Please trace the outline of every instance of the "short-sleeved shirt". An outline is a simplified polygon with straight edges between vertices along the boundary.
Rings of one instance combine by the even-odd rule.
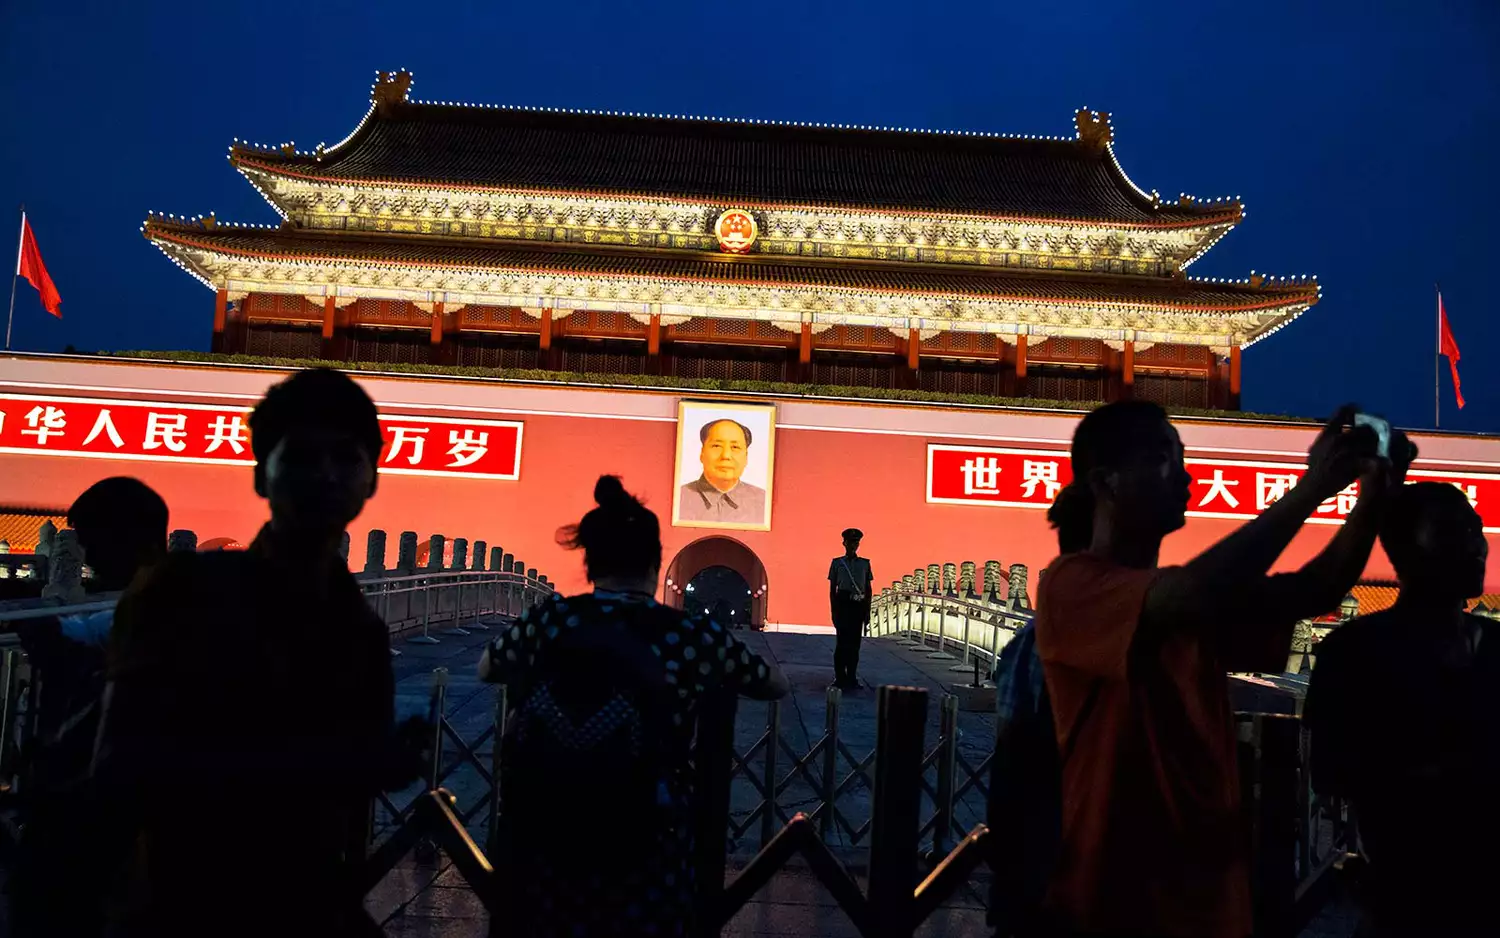
[[[831,560],[828,578],[842,596],[852,600],[853,594],[859,593],[866,599],[871,598],[870,586],[874,579],[870,563],[866,558],[858,557],[850,560],[844,554]]]
[[[1240,814],[1235,738],[1226,671],[1261,670],[1270,659],[1285,662],[1293,624],[1219,635],[1211,624],[1154,639],[1138,632],[1147,594],[1161,571],[1125,567],[1086,552],[1059,557],[1046,572],[1039,591],[1036,636],[1061,748],[1070,733],[1077,733],[1071,756],[1062,767],[1063,851],[1046,904],[1069,929],[1086,932],[1215,938],[1242,938],[1251,932],[1247,850]]]
[[[320,572],[279,550],[274,537],[264,530],[248,550],[173,554],[120,598],[107,656],[109,688],[95,769],[109,786],[130,793],[143,845],[131,887],[134,913],[160,925],[157,915],[190,921],[205,908],[226,908],[261,890],[294,888],[300,901],[326,905],[344,869],[343,850],[389,770],[394,726],[394,688],[387,628],[369,607],[351,573],[335,555]],[[233,845],[211,864],[203,863],[204,820],[227,808],[235,813]]]

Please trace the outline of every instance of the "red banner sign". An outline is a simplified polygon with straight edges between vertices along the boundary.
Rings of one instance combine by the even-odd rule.
[[[0,394],[0,453],[213,464],[252,465],[248,410],[228,405],[207,405],[82,398]],[[518,480],[523,424],[516,422],[380,414],[379,418],[385,440],[378,468],[381,473],[509,480]]]
[[[927,497],[928,503],[977,504],[1044,509],[1050,506],[1058,491],[1072,480],[1070,460],[1066,451],[1028,450],[930,444],[928,448]],[[1241,519],[1252,518],[1287,493],[1306,471],[1302,464],[1219,459],[1185,459],[1192,482],[1187,515],[1193,517]],[[1457,486],[1481,515],[1487,532],[1500,534],[1500,474],[1414,469],[1407,476],[1412,481],[1443,481]],[[1312,523],[1340,524],[1358,498],[1357,482],[1322,504],[1308,521]]]

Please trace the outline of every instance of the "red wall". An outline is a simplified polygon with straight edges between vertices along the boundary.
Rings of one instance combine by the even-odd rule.
[[[845,527],[860,526],[879,585],[932,562],[997,560],[1040,568],[1055,554],[1055,539],[1039,510],[928,504],[924,501],[927,442],[1027,444],[1067,440],[1075,417],[795,401],[779,403],[772,532],[720,532],[670,527],[677,396],[665,393],[522,387],[435,379],[373,378],[363,381],[384,410],[433,413],[448,408],[526,422],[520,482],[383,475],[379,492],[352,529],[352,566],[362,567],[366,532],[373,527],[388,531],[387,563],[394,564],[398,532],[438,533],[501,546],[551,577],[564,592],[584,589],[580,558],[556,546],[555,531],[590,508],[592,485],[601,472],[617,473],[664,518],[665,564],[689,542],[716,532],[738,538],[760,557],[769,575],[768,620],[773,623],[826,623],[826,573]],[[86,486],[109,474],[132,474],[161,491],[172,509],[172,526],[193,529],[201,540],[228,536],[248,543],[266,514],[245,467],[117,461],[0,454],[0,505],[64,509]],[[108,364],[86,360],[31,357],[0,361],[0,384],[5,391],[174,400],[250,400],[283,375],[269,370]],[[1258,454],[1302,452],[1312,433],[1302,428],[1183,423],[1182,432],[1190,451],[1221,456],[1225,447]],[[1491,470],[1500,465],[1500,441],[1457,437],[1419,438],[1424,454]],[[1192,519],[1165,544],[1163,563],[1185,560],[1235,527],[1235,521]],[[1318,551],[1335,529],[1308,525],[1282,559],[1281,567],[1295,566]],[[1376,555],[1368,575],[1389,576],[1384,555]]]

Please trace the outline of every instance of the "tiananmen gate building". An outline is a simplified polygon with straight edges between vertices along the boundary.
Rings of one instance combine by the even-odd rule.
[[[827,568],[844,527],[860,526],[880,585],[934,562],[997,561],[1040,569],[1056,551],[1044,510],[1069,476],[1067,441],[1085,405],[1134,395],[1196,414],[1179,422],[1195,483],[1189,526],[1167,540],[1165,562],[1188,557],[1282,495],[1297,479],[1313,425],[1238,418],[1242,351],[1318,302],[1315,280],[1261,276],[1230,282],[1190,277],[1186,269],[1243,218],[1238,199],[1165,198],[1137,187],[1117,161],[1108,114],[1079,110],[1071,137],[1022,137],[475,106],[412,100],[407,72],[380,74],[366,115],[342,141],[310,151],[235,143],[229,160],[281,216],[274,226],[151,215],[143,235],[212,292],[212,351],[257,357],[204,361],[17,355],[0,368],[0,468],[7,509],[54,513],[103,475],[135,474],[167,497],[174,521],[206,541],[247,543],[266,512],[252,492],[246,411],[293,359],[346,362],[378,403],[387,437],[380,491],[351,534],[356,569],[368,528],[486,539],[545,571],[564,591],[582,588],[581,561],[555,545],[555,530],[588,510],[596,476],[616,472],[662,516],[670,594],[708,566],[728,566],[746,580],[759,621],[824,624]],[[1423,457],[1412,475],[1458,484],[1500,534],[1500,442],[1481,437],[1417,435]],[[1316,553],[1353,502],[1351,491],[1325,504],[1284,559],[1295,564]],[[735,457],[710,456],[720,437],[733,438]]]

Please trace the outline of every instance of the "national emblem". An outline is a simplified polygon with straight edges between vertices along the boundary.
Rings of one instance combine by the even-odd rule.
[[[756,240],[758,229],[756,221],[749,212],[741,209],[729,209],[720,215],[715,224],[715,232],[721,249],[730,253],[743,253],[748,252]]]

